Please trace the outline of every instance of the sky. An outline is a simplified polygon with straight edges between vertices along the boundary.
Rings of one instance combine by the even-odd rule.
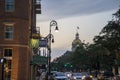
[[[120,0],[41,0],[41,6],[42,14],[38,14],[37,17],[37,26],[41,27],[40,28],[40,32],[42,36],[47,36],[45,35],[49,34],[50,22],[53,20],[57,21],[58,26],[59,30],[59,32],[57,33],[54,32],[54,25],[51,29],[54,36],[55,41],[52,45],[52,51],[51,55],[52,59],[56,59],[55,58],[60,56],[64,54],[67,50],[71,51],[72,43],[72,42],[75,38],[76,31],[77,27],[79,27],[79,31],[78,29],[80,39],[81,41],[85,40],[85,43],[90,42],[88,43],[93,43],[93,39],[95,35],[98,35],[101,30],[112,18],[112,14],[114,14],[120,7]]]

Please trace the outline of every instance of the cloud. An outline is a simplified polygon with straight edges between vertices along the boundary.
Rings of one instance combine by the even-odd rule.
[[[56,19],[69,17],[76,16],[86,15],[93,14],[101,12],[109,11],[114,9],[118,8],[120,1],[120,0],[43,0],[41,1],[42,7],[42,14],[40,15],[38,15],[38,20],[42,21],[52,19]]]
[[[43,34],[48,32],[49,27],[46,26],[49,26],[49,21],[51,21],[51,19],[57,20],[58,24],[59,24],[60,28],[60,35],[55,36],[55,33],[54,35],[56,43],[53,45],[52,50],[52,55],[51,53],[52,58],[58,57],[59,56],[66,52],[66,50],[71,50],[71,45],[72,41],[74,38],[74,27],[79,26],[80,28],[80,39],[82,40],[86,40],[88,42],[92,40],[93,36],[97,34],[100,30],[106,23],[106,21],[110,20],[111,18],[112,13],[118,9],[119,8],[120,0],[41,0],[42,10],[42,14],[38,15],[37,16],[37,23],[39,23],[40,24],[36,24],[41,27],[41,33]],[[58,46],[60,47],[55,47]],[[60,19],[58,20],[56,19]],[[42,22],[43,21],[45,22]],[[62,46],[64,47],[61,47]]]

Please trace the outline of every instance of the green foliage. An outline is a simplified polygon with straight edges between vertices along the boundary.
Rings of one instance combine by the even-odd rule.
[[[109,55],[110,59],[111,60],[108,60],[113,62],[111,63],[113,67],[113,64],[116,65],[114,60],[118,61],[116,62],[119,63],[119,59],[120,57],[118,56],[120,52],[120,9],[114,14],[113,15],[113,19],[110,21],[109,21],[107,25],[103,28],[98,36],[95,36],[94,41],[96,44],[99,44],[106,48],[110,51],[110,57]],[[117,70],[118,68],[114,71],[119,71]],[[120,65],[120,64],[116,64],[119,65]],[[119,72],[114,72],[117,73]]]
[[[114,15],[113,13],[114,18],[110,21],[108,23],[101,31],[99,35],[94,38],[94,42],[98,44],[100,44],[108,49],[108,50],[113,51],[120,48],[120,15],[119,17],[120,13],[120,8]]]

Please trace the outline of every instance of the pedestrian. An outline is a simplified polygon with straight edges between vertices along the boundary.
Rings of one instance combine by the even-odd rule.
[[[100,79],[97,80],[105,80],[104,76],[101,76]]]
[[[41,80],[45,80],[45,78],[46,72],[43,71],[41,75]]]
[[[50,80],[54,80],[54,78],[51,74],[50,79]]]

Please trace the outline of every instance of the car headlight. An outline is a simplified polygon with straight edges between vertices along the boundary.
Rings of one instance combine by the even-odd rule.
[[[67,74],[67,77],[70,77],[70,74]]]
[[[91,76],[90,74],[90,78],[93,78],[92,74]]]
[[[82,79],[85,79],[86,76],[82,76]]]
[[[78,79],[75,77],[73,77],[73,79]]]

